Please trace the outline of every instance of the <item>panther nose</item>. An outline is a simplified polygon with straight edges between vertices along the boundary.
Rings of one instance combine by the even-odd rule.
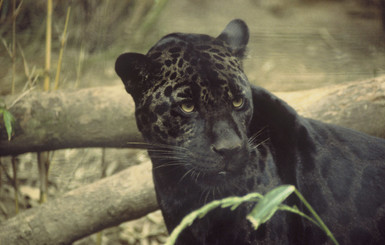
[[[242,146],[240,139],[239,141],[226,139],[222,139],[222,140],[216,142],[211,146],[212,150],[221,156],[227,158],[232,156],[240,151]]]
[[[239,137],[236,137],[231,139],[225,138],[216,141],[211,147],[212,151],[214,152],[222,158],[221,162],[223,163],[222,168],[223,168],[219,174],[226,175],[226,172],[234,172],[238,171],[243,168],[245,163],[242,154],[242,145],[241,141]]]
[[[229,159],[231,159],[239,153],[243,146],[242,141],[240,137],[236,132],[236,131],[231,123],[226,121],[219,121],[214,124],[212,129],[213,141],[211,146],[211,150],[223,157]]]

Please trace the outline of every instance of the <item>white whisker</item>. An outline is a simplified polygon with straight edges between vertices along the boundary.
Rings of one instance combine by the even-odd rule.
[[[178,182],[179,185],[185,177],[190,173],[195,170],[191,169],[188,169],[190,170],[186,171],[186,173],[184,173],[184,174],[180,179]]]

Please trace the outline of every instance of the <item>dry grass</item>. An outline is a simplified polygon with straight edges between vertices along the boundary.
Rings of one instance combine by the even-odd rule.
[[[53,86],[60,82],[62,88],[75,88],[75,81],[81,80],[84,73],[100,73],[95,77],[103,77],[107,79],[105,63],[99,61],[115,59],[117,47],[115,43],[120,43],[119,50],[123,50],[132,45],[141,46],[142,42],[139,37],[135,39],[129,36],[140,28],[141,22],[151,12],[154,5],[152,0],[120,1],[113,0],[107,1],[52,1],[52,28],[50,28],[50,18],[46,18],[47,8],[51,8],[45,0],[36,1],[24,1],[22,5],[16,5],[16,12],[19,13],[17,20],[13,22],[11,1],[4,1],[1,6],[0,17],[0,34],[3,40],[7,45],[9,54],[6,53],[6,49],[0,49],[0,65],[3,67],[0,72],[0,95],[8,94],[13,91],[17,93],[22,91],[26,83],[31,81],[31,75],[25,73],[25,66],[36,67],[35,72],[39,75],[36,81],[40,88],[48,90],[51,86],[53,76],[52,67],[64,67],[55,73],[56,77],[61,74]],[[71,17],[66,21],[68,7],[71,7]],[[81,86],[89,86],[93,83],[81,81]],[[17,44],[23,51],[23,58],[16,48]],[[63,33],[63,24],[69,29],[67,34]],[[66,52],[62,51],[65,44]],[[74,62],[77,58],[81,62]],[[46,41],[46,47],[42,44]],[[57,66],[58,62],[63,64]]]

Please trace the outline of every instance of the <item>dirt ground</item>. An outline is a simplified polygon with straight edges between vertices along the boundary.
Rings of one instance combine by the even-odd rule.
[[[334,1],[240,0],[236,1],[212,0],[169,0],[147,39],[137,45],[124,46],[124,42],[131,38],[128,31],[121,34],[113,48],[106,51],[86,55],[83,71],[79,87],[107,86],[121,84],[113,69],[115,58],[121,53],[129,51],[134,52],[144,52],[159,38],[171,32],[187,32],[202,33],[217,36],[229,21],[235,18],[240,18],[246,21],[250,29],[250,38],[247,58],[244,63],[245,71],[251,83],[260,85],[272,91],[294,91],[327,86],[357,80],[361,80],[385,74],[385,37],[381,19],[379,0],[370,5],[362,4],[369,1]],[[110,175],[133,164],[149,160],[142,151],[106,149],[88,149],[55,151],[52,168],[50,172],[50,199],[67,191],[100,178],[102,158],[107,163],[106,174]],[[165,241],[166,233],[159,211],[138,221],[126,223],[103,232],[102,244],[160,244]],[[36,154],[26,154],[19,157],[19,178],[22,196],[22,208],[38,205],[38,184]],[[3,175],[0,196],[1,220],[13,214],[13,190]],[[69,64],[78,58],[78,50],[71,48],[67,51],[68,56],[73,56],[73,60],[62,61],[65,79],[64,88],[72,88],[74,67]],[[10,89],[9,81],[10,73],[2,71],[0,78],[0,94],[5,94]],[[88,244],[98,237],[94,235],[75,244]],[[1,158],[2,163],[10,170],[10,158]],[[0,48],[1,55],[6,52]],[[3,56],[0,62],[6,62]]]

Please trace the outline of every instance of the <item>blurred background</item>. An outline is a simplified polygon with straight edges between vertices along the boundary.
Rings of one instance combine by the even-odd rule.
[[[54,0],[53,4],[52,31],[52,68],[50,72],[54,76],[68,6],[72,6],[66,36],[67,40],[62,61],[60,88],[70,88],[120,84],[113,70],[115,58],[125,51],[145,52],[161,37],[171,32],[186,32],[203,33],[215,36],[219,34],[228,22],[234,18],[242,18],[247,22],[251,33],[248,56],[244,66],[250,81],[272,90],[296,90],[367,78],[385,73],[383,10],[385,5],[383,0],[240,0],[236,1],[222,0],[141,0],[120,1],[114,0],[76,1]],[[28,63],[30,71],[35,67],[35,74],[40,76],[36,84],[41,83],[44,68],[46,17],[46,0],[23,1],[16,19],[16,63],[17,69],[16,92],[20,92],[27,80],[23,64]],[[3,0],[0,12],[0,31],[2,42],[0,49],[0,94],[4,95],[11,91],[12,62],[3,44],[12,45],[12,0]],[[20,52],[24,53],[24,60]]]
[[[29,89],[44,90],[44,77],[50,73],[52,89],[58,62],[62,62],[58,89],[77,89],[89,87],[121,85],[119,78],[114,73],[114,64],[116,57],[123,52],[137,52],[144,53],[161,37],[172,32],[202,33],[217,36],[231,19],[240,18],[247,22],[251,33],[244,68],[250,82],[264,87],[274,92],[295,91],[323,87],[385,75],[385,0],[216,0],[87,0],[79,1],[53,0],[52,16],[51,65],[47,71],[45,63],[47,0],[0,0],[0,95],[17,94]],[[130,165],[148,161],[146,154],[141,151],[106,149],[57,150],[51,158],[52,166],[50,172],[48,198],[114,173]],[[104,232],[102,236],[102,244],[161,244],[167,236],[159,211],[136,222],[130,222]],[[36,153],[17,156],[20,186],[20,205],[22,209],[38,205],[39,193]],[[11,184],[11,158],[1,157],[0,221],[14,215],[14,196]],[[95,235],[76,243],[88,244],[99,239]],[[69,7],[71,7],[66,32],[63,33]],[[14,10],[17,18],[12,18]]]

